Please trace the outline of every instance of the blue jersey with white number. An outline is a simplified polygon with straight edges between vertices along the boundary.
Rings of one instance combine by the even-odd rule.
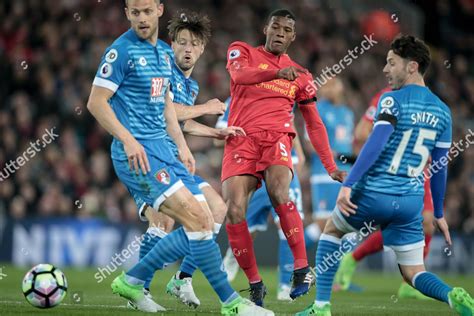
[[[395,128],[378,159],[354,187],[357,190],[370,190],[388,194],[419,195],[423,194],[424,187],[419,185],[415,178],[421,175],[434,147],[445,148],[450,148],[452,139],[452,126],[450,108],[426,87],[415,85],[407,85],[398,90],[387,92],[380,98],[378,105],[375,124],[390,124],[385,120],[380,119],[385,115],[394,120]]]
[[[195,104],[195,101],[199,92],[199,86],[197,82],[191,77],[187,78],[179,67],[173,62],[173,78],[170,85],[170,95],[174,103],[178,103],[184,105],[191,106]]]
[[[139,141],[147,141],[167,137],[166,124],[164,115],[165,99],[172,75],[172,65],[174,61],[174,55],[170,46],[159,39],[155,47],[147,41],[139,38],[131,28],[119,37],[111,46],[107,48],[101,60],[100,66],[96,74],[93,85],[106,88],[114,92],[109,102],[116,116],[123,126]],[[112,145],[112,159],[123,159],[123,144],[114,138]]]
[[[219,117],[217,122],[216,123],[216,128],[227,128],[228,126],[228,120],[230,109],[230,103],[231,99],[229,96],[224,103],[226,104],[226,110],[224,114]],[[294,165],[298,164],[299,160],[297,155],[295,149],[292,149],[292,159],[293,165]]]
[[[340,156],[345,155],[349,156],[353,154],[352,145],[354,125],[354,115],[352,110],[346,105],[335,105],[325,98],[317,102],[317,107],[321,118],[326,128],[331,149],[336,152]],[[322,174],[326,175],[327,171],[322,164],[318,155],[314,151],[312,154],[312,174],[315,175]],[[351,165],[344,163],[344,157],[336,160],[337,165],[340,170],[349,170]]]

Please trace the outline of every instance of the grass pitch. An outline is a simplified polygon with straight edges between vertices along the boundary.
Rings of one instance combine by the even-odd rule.
[[[60,306],[50,309],[43,310],[33,307],[27,303],[21,291],[21,281],[28,269],[15,267],[5,264],[1,264],[3,276],[0,282],[0,315],[138,315],[139,312],[127,310],[125,300],[112,294],[110,287],[111,280],[120,272],[117,272],[99,284],[94,278],[95,269],[63,269],[68,281],[68,295]],[[333,294],[332,309],[333,315],[430,315],[454,315],[447,305],[433,300],[427,301],[398,299],[396,295],[401,279],[397,274],[389,275],[371,273],[363,274],[358,273],[353,281],[364,289],[359,293],[352,292],[338,293]],[[169,295],[165,294],[165,286],[173,274],[176,267],[169,267],[168,269],[157,273],[152,284],[152,292],[157,302],[169,310],[165,313],[157,313],[157,315],[220,315],[220,305],[217,297],[201,273],[196,273],[193,283],[195,291],[201,302],[201,306],[195,310],[185,306]],[[314,298],[314,288],[309,294],[293,302],[281,302],[276,300],[277,275],[276,269],[261,269],[261,274],[269,290],[266,300],[266,307],[275,311],[277,315],[292,315],[296,312],[302,310],[311,303]],[[452,285],[464,287],[470,294],[474,293],[474,275],[467,276],[445,276],[444,280]],[[245,277],[241,271],[233,285],[236,290],[248,288]]]

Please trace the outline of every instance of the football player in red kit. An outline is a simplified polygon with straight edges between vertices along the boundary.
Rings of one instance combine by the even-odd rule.
[[[265,180],[267,190],[272,203],[280,219],[281,227],[287,239],[294,258],[293,284],[289,295],[293,299],[307,293],[314,282],[314,278],[309,268],[305,247],[303,224],[296,207],[289,197],[289,186],[293,175],[291,155],[292,144],[295,133],[292,122],[292,108],[297,103],[305,121],[310,140],[329,175],[335,180],[342,181],[346,173],[338,170],[333,158],[326,131],[315,105],[317,90],[311,74],[296,63],[286,53],[288,47],[295,39],[295,17],[289,10],[278,10],[271,13],[263,30],[266,37],[265,46],[253,47],[243,42],[235,42],[230,45],[227,56],[227,69],[231,78],[231,99],[229,119],[229,125],[241,126],[247,135],[226,140],[222,169],[223,195],[228,207],[226,229],[233,252],[240,266],[244,271],[250,283],[250,297],[257,305],[262,305],[266,290],[257,268],[252,239],[249,232],[245,218],[246,211],[250,197],[260,185],[261,180]]]

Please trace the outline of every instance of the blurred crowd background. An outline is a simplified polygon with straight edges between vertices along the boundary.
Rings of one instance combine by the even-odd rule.
[[[16,219],[34,216],[55,216],[102,217],[114,222],[137,222],[136,207],[125,188],[114,174],[109,155],[111,138],[96,122],[85,107],[100,57],[108,45],[130,26],[123,13],[124,2],[109,0],[43,0],[14,0],[0,3],[0,173],[0,212]],[[229,78],[225,68],[226,50],[231,41],[242,40],[254,45],[263,44],[264,36],[262,32],[266,17],[270,11],[282,7],[291,9],[297,16],[297,38],[288,52],[292,58],[318,76],[325,67],[337,63],[347,54],[347,50],[359,45],[366,35],[372,34],[379,43],[359,57],[338,76],[344,83],[344,100],[353,110],[358,121],[368,106],[370,100],[386,83],[382,70],[390,41],[399,32],[414,34],[424,39],[431,46],[433,62],[427,76],[428,86],[451,107],[454,125],[453,140],[463,139],[470,129],[474,131],[474,34],[470,22],[474,21],[474,0],[432,1],[383,1],[383,5],[376,1],[254,0],[164,0],[165,13],[160,22],[160,38],[168,42],[166,26],[170,16],[183,7],[208,14],[212,21],[213,36],[193,75],[201,87],[198,104],[215,97],[225,100],[229,93]],[[450,165],[446,209],[447,219],[452,229],[474,233],[474,150],[463,145],[464,150]],[[187,138],[197,161],[198,172],[220,191],[221,149],[214,147],[211,139]],[[53,127],[59,138],[44,148],[22,167],[7,176],[5,165],[24,153],[30,145],[45,134],[45,129]],[[305,210],[311,212],[308,164],[302,173]],[[213,125],[218,117],[208,116],[201,121]]]

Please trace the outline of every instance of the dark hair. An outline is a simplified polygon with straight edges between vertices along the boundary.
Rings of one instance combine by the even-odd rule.
[[[400,35],[392,41],[390,48],[396,54],[403,58],[408,60],[417,62],[419,66],[418,70],[421,75],[424,75],[429,66],[431,60],[430,51],[428,47],[422,40],[410,35]]]
[[[206,45],[211,37],[211,22],[207,15],[201,15],[195,12],[191,11],[178,11],[169,22],[168,25],[169,36],[173,42],[175,41],[180,31],[186,29],[196,36]]]
[[[158,4],[160,4],[164,1],[157,0],[154,1]],[[127,8],[128,4],[128,0],[125,0],[125,5]]]
[[[275,16],[280,17],[286,17],[295,21],[296,23],[296,18],[294,14],[289,10],[285,9],[279,9],[270,13],[267,19],[267,24],[270,22],[271,18]]]

